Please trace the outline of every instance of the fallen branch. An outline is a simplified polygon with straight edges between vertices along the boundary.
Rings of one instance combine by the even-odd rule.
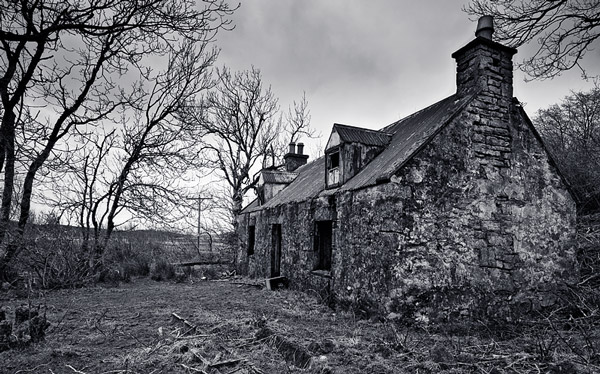
[[[207,374],[204,370],[203,370],[188,366],[184,364],[179,364],[183,367],[189,371],[191,370],[192,371],[200,373]]]
[[[262,284],[251,283],[241,282],[231,282],[231,284],[234,284],[242,286],[250,286],[258,288],[262,288],[265,286]]]
[[[217,368],[217,367],[235,364],[244,360],[238,358],[238,359],[234,359],[222,361],[210,364],[207,366],[210,367]]]
[[[213,336],[215,334],[198,334],[200,335],[195,335],[179,336],[175,337],[175,339],[180,340],[193,339],[200,338],[204,338]]]
[[[197,326],[194,325],[180,316],[173,312],[172,314],[172,318],[180,322],[186,327],[189,329],[182,335],[187,335],[188,333],[192,331],[197,332]]]
[[[39,368],[44,366],[48,366],[49,364],[45,363],[47,364],[42,364],[35,367],[31,369],[22,369],[15,372],[14,374],[30,372],[39,372],[38,370]]]
[[[264,374],[264,372],[263,371],[252,364],[251,363],[247,363],[247,366],[251,369],[257,374]]]
[[[172,265],[176,266],[181,267],[186,267],[198,265],[225,265],[232,264],[232,262],[228,260],[221,260],[219,261],[197,261],[181,263],[176,263]]]
[[[211,363],[206,359],[204,358],[200,352],[199,353],[197,349],[191,349],[190,352],[206,367],[210,367]]]
[[[80,374],[87,374],[84,372],[80,371],[76,369],[72,366],[67,364],[68,365],[64,365],[74,371],[75,373]]]

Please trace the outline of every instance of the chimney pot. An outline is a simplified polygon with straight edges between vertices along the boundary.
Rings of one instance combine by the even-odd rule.
[[[295,146],[296,146],[295,142],[290,142],[289,145],[289,153],[291,154],[295,154]]]
[[[302,155],[303,153],[304,144],[302,143],[298,143],[297,146],[297,154]]]
[[[493,17],[491,16],[483,16],[479,18],[476,31],[475,33],[476,37],[481,37],[487,39],[492,40],[492,36],[494,32]]]

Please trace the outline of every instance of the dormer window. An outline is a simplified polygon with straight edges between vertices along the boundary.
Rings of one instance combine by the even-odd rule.
[[[325,154],[326,160],[325,164],[326,170],[325,176],[326,188],[332,188],[340,186],[344,184],[362,170],[362,168],[377,156],[389,143],[391,138],[390,134],[384,132],[339,124],[334,124],[333,128],[325,149]]]
[[[340,162],[340,157],[339,150],[327,155],[327,186],[329,187],[338,186],[340,178],[340,170],[339,166]]]

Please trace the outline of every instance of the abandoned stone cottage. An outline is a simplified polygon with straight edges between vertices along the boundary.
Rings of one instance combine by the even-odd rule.
[[[334,125],[323,156],[308,164],[301,145],[291,144],[283,167],[266,169],[261,172],[257,199],[244,209],[238,217],[239,242],[236,265],[239,272],[255,277],[285,276],[293,287],[332,296],[339,303],[349,303],[366,310],[403,315],[416,310],[438,318],[471,313],[475,310],[495,314],[508,314],[514,308],[535,308],[550,302],[543,292],[573,275],[574,252],[571,246],[575,223],[575,203],[568,186],[550,157],[541,139],[513,93],[512,57],[517,50],[492,41],[493,26],[490,17],[482,17],[474,40],[452,54],[457,64],[457,93],[377,131],[339,124]]]

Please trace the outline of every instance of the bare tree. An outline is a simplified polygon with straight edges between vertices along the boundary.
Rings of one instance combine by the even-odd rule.
[[[535,126],[539,129],[549,149],[560,168],[574,189],[579,199],[580,210],[584,212],[596,211],[600,210],[600,87],[597,83],[592,90],[587,92],[573,92],[559,103],[539,111],[534,119]]]
[[[208,95],[206,108],[195,118],[207,131],[206,146],[207,158],[212,162],[212,166],[219,174],[230,188],[231,214],[232,226],[236,225],[236,216],[242,209],[244,198],[248,192],[254,188],[257,182],[253,177],[256,171],[262,167],[265,157],[280,159],[291,140],[297,140],[300,135],[313,135],[306,97],[291,106],[285,116],[281,113],[278,102],[270,87],[264,87],[260,70],[253,67],[251,70],[232,73],[227,67],[217,70],[218,80],[216,88]]]
[[[537,48],[534,53],[520,64],[520,68],[535,79],[551,78],[558,75],[562,72],[576,67],[580,68],[585,77],[585,70],[580,64],[583,57],[596,46],[600,33],[600,3],[595,1],[557,0],[553,1],[543,0],[472,0],[465,10],[470,14],[479,16],[488,15],[493,16],[497,27],[495,36],[498,41],[517,47],[530,42],[537,42]]]
[[[231,188],[234,215],[240,212],[242,208],[244,195],[253,188],[256,182],[252,178],[252,171],[257,165],[261,165],[262,159],[278,136],[282,129],[279,111],[278,101],[273,94],[270,87],[264,87],[260,71],[254,68],[248,71],[233,73],[227,68],[217,69],[218,81],[215,90],[208,95],[208,108],[199,119],[208,134],[206,145],[206,151],[215,168]]]
[[[137,99],[133,76],[151,77],[151,62],[177,50],[182,40],[192,43],[206,43],[212,40],[218,30],[228,25],[227,17],[233,10],[222,0],[203,0],[199,7],[192,0],[146,0],[138,1],[102,0],[70,2],[1,0],[0,5],[0,97],[2,104],[2,119],[0,127],[0,169],[4,172],[3,191],[0,215],[0,241],[6,248],[0,262],[0,273],[16,255],[28,220],[35,179],[50,159],[61,160],[61,148],[67,149],[66,139],[76,129],[99,123],[103,120],[114,120],[113,115],[123,105],[135,105]],[[25,173],[18,226],[12,243],[5,243],[13,192],[17,147],[25,147],[30,158],[25,163]],[[17,129],[21,124],[24,132],[33,136],[26,139],[27,144],[17,144]]]
[[[56,179],[52,191],[52,205],[60,207],[84,229],[84,246],[93,248],[91,259],[92,270],[97,270],[114,229],[132,219],[149,222],[168,224],[188,215],[193,206],[186,201],[189,187],[185,182],[188,175],[202,166],[198,139],[202,137],[202,129],[187,121],[181,119],[181,115],[189,110],[196,100],[196,95],[213,86],[209,70],[217,56],[216,50],[206,51],[206,43],[196,50],[193,43],[186,43],[172,53],[164,69],[152,75],[148,81],[137,83],[136,101],[134,106],[125,106],[124,117],[121,126],[105,134],[81,134],[80,139],[89,146],[82,149],[79,161],[71,163],[68,172]]]
[[[278,161],[282,160],[284,155],[288,150],[288,146],[291,142],[296,143],[303,137],[312,139],[320,136],[315,129],[311,127],[311,117],[305,92],[299,101],[294,100],[283,116],[283,121],[282,125],[283,131],[272,143],[263,162],[263,166],[274,166]]]

